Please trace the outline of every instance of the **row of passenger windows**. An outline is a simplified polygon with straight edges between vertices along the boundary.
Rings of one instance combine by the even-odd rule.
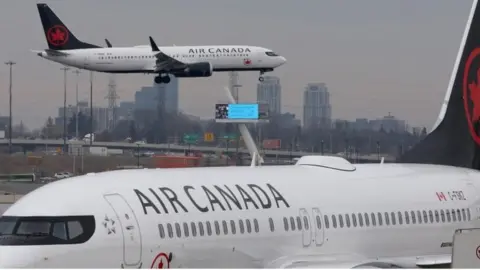
[[[452,222],[470,221],[471,219],[470,209],[457,209],[445,210],[424,210],[397,212],[371,213],[343,214],[327,216],[327,215],[324,216],[325,228],[330,229],[330,221],[333,228],[353,227],[386,226],[390,225],[439,223]],[[319,229],[321,229],[321,221],[319,216],[316,216],[316,222]],[[288,224],[284,219],[285,230],[288,230]],[[294,229],[294,225],[290,222],[293,229]]]
[[[191,237],[204,236],[211,236],[214,232],[217,236],[221,234],[228,235],[229,233],[233,234],[237,234],[237,226],[240,234],[251,233],[259,233],[259,224],[257,219],[253,219],[253,223],[250,219],[243,220],[241,219],[237,221],[231,220],[229,222],[224,220],[220,222],[218,221],[213,221],[213,226],[210,221],[202,222],[191,222],[190,225],[186,222],[173,224],[167,223],[165,227],[162,223],[158,225],[160,237],[163,239],[167,237],[172,238],[174,237],[174,230],[176,235],[179,239],[183,235],[185,237],[193,236]]]
[[[470,221],[471,219],[470,209],[457,209],[445,210],[429,210],[405,211],[377,213],[358,213],[331,215],[324,215],[323,224],[320,215],[315,215],[315,221],[317,229],[321,230],[323,225],[325,229],[333,228],[383,226],[409,224],[419,224]],[[252,223],[250,219],[240,220],[220,221],[213,221],[213,226],[210,221],[203,222],[179,223],[172,224],[168,222],[165,227],[162,223],[158,225],[160,236],[163,239],[167,237],[172,238],[176,235],[177,238],[184,237],[210,236],[214,234],[218,235],[222,234],[225,235],[237,233],[237,227],[240,234],[249,233],[258,233],[260,228],[257,219],[253,219]],[[283,223],[285,231],[293,231],[310,230],[310,223],[307,217],[295,216],[297,217],[283,217]],[[268,218],[269,226],[271,232],[275,232],[275,223],[273,219]]]
[[[152,55],[148,55],[146,56],[99,56],[99,59],[103,60],[106,59],[152,59],[156,57]],[[198,57],[200,58],[204,58],[211,57],[209,58],[218,57],[247,57],[250,55],[248,54],[207,54],[205,55],[198,55]],[[187,54],[189,55],[182,55],[182,58],[193,58],[197,56],[197,55],[191,54]],[[180,58],[180,55],[176,54],[178,55],[172,55],[169,57],[176,58]]]

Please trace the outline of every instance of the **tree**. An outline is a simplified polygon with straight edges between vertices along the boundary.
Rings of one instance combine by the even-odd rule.
[[[421,133],[421,137],[424,138],[427,136],[427,132],[426,127],[423,127]]]
[[[137,138],[136,140],[137,134],[136,129],[134,121],[130,121],[129,134],[130,137],[133,142],[137,140]]]
[[[48,117],[48,118],[44,126],[41,131],[42,135],[48,139],[55,138],[57,134],[55,134],[55,126],[52,117]]]
[[[76,123],[78,117],[78,125],[79,137],[83,137],[87,134],[93,133],[91,126],[91,117],[83,114],[84,113],[80,112],[79,113],[77,118],[74,114],[70,119],[67,128],[67,133],[70,134],[75,134],[76,132]],[[93,123],[94,128],[95,127],[95,123]]]

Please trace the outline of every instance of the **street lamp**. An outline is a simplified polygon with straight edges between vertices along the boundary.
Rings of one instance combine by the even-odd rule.
[[[9,65],[9,131],[8,129],[9,137],[9,153],[12,154],[12,68],[16,63],[12,61],[8,61],[4,63],[7,65]]]
[[[140,143],[135,144],[137,145],[137,168],[141,167],[140,166]]]
[[[75,74],[76,74],[76,114],[75,118],[76,126],[75,134],[77,141],[79,138],[79,121],[78,117],[79,113],[79,108],[78,93],[79,75],[81,73],[78,69],[72,72]]]
[[[66,145],[67,143],[67,126],[66,107],[66,101],[67,83],[67,71],[71,68],[69,68],[65,66],[60,69],[64,71],[64,97],[63,116],[63,126],[64,124],[63,132],[63,142],[64,140],[63,147],[64,154],[67,149]]]

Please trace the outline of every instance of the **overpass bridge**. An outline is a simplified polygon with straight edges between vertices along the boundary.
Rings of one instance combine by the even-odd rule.
[[[124,142],[104,142],[94,141],[91,146],[100,147],[105,147],[113,149],[134,150],[141,150],[177,152],[183,152],[188,150],[206,153],[213,153],[226,152],[226,148],[206,146],[166,144],[139,144]],[[37,139],[33,140],[21,139],[12,139],[12,146],[19,146],[25,149],[30,149],[50,147],[63,147],[63,140],[47,140]],[[261,153],[267,158],[293,158],[308,155],[320,155],[320,153],[315,153],[299,151],[273,150],[262,150]],[[352,157],[361,162],[379,162],[378,155],[376,154],[372,154],[370,155],[355,155]],[[84,147],[89,147],[91,143],[82,141],[67,141],[67,146],[74,145],[84,145]],[[9,142],[8,139],[0,139],[0,146],[8,146]],[[385,158],[385,162],[394,162],[395,158],[391,156],[382,156]],[[240,148],[238,152],[249,155],[248,150]],[[229,148],[229,152],[235,152],[236,148]]]

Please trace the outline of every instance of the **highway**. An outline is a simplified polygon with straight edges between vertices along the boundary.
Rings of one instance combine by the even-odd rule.
[[[162,144],[139,144],[124,142],[102,142],[94,141],[91,146],[105,147],[115,149],[126,149],[135,150],[138,148],[142,150],[161,151],[178,152],[182,152],[189,149],[193,151],[199,151],[205,153],[214,153],[225,152],[227,148],[191,145],[190,147],[186,145]],[[21,139],[12,139],[12,145],[16,146],[55,147],[63,147],[63,140],[45,140],[37,139],[33,140]],[[262,150],[261,152],[267,157],[275,157],[282,158],[299,157],[307,155],[319,155],[320,153],[278,150]],[[378,161],[378,157],[375,153],[370,155],[359,155],[357,159],[371,162]],[[89,142],[77,141],[67,141],[67,145],[77,145],[82,144],[87,147],[90,146]],[[8,139],[0,139],[0,146],[8,146],[9,143]],[[391,162],[395,160],[395,158],[390,156],[385,156],[385,162]],[[239,153],[249,154],[248,149],[239,149]],[[229,152],[235,152],[236,148],[229,148]]]

